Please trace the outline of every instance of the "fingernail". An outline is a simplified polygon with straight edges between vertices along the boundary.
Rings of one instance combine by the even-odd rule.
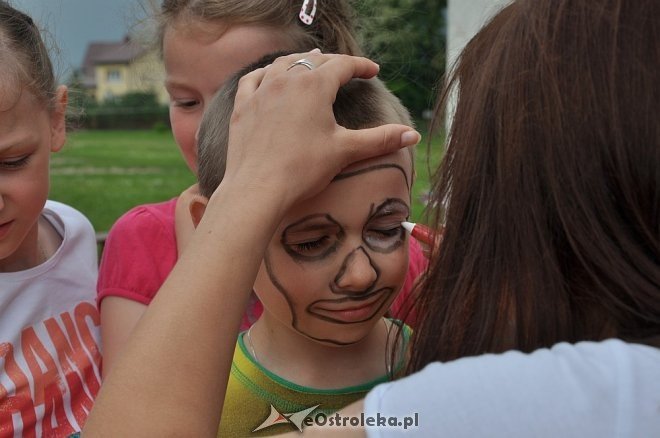
[[[316,48],[312,50],[311,49],[310,53],[322,53],[320,48]]]
[[[401,136],[401,141],[404,146],[410,146],[415,145],[419,143],[421,139],[421,135],[416,131],[412,130],[404,132]]]

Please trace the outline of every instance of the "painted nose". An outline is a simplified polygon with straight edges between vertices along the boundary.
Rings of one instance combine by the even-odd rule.
[[[378,272],[364,248],[360,247],[350,253],[345,259],[341,268],[334,281],[335,288],[333,288],[334,293],[349,294],[359,294],[367,292],[374,284],[378,277]]]

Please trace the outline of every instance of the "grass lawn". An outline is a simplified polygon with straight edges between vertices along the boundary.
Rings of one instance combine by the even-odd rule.
[[[51,189],[50,198],[71,205],[83,212],[91,221],[97,231],[107,231],[118,217],[135,205],[166,200],[175,196],[195,181],[194,177],[187,168],[169,132],[141,131],[83,131],[71,133],[63,150],[52,157],[51,166]],[[413,208],[412,219],[416,221],[422,217],[423,205],[420,199],[429,188],[426,139],[418,146],[417,161],[417,180],[413,189]],[[435,168],[440,157],[440,138],[433,140],[431,156],[431,169]]]
[[[51,187],[50,198],[71,205],[83,212],[91,221],[97,231],[107,231],[118,217],[135,205],[166,200],[177,195],[185,188],[194,183],[195,179],[186,166],[169,132],[141,131],[83,131],[70,134],[63,150],[51,157]]]

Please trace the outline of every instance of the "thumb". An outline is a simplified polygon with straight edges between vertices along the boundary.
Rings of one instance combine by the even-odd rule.
[[[399,149],[417,144],[420,140],[421,136],[418,132],[406,125],[389,124],[377,127],[357,130],[344,130],[345,140],[340,143],[348,146],[347,164],[374,157],[391,153]]]

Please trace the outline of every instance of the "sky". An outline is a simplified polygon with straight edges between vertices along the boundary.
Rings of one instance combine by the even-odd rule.
[[[39,24],[40,28],[45,28],[50,35],[46,40],[49,46],[56,45],[59,50],[50,52],[60,80],[64,80],[77,68],[81,66],[88,43],[94,41],[119,41],[125,36],[141,15],[140,0],[9,0],[10,4],[28,14]]]

